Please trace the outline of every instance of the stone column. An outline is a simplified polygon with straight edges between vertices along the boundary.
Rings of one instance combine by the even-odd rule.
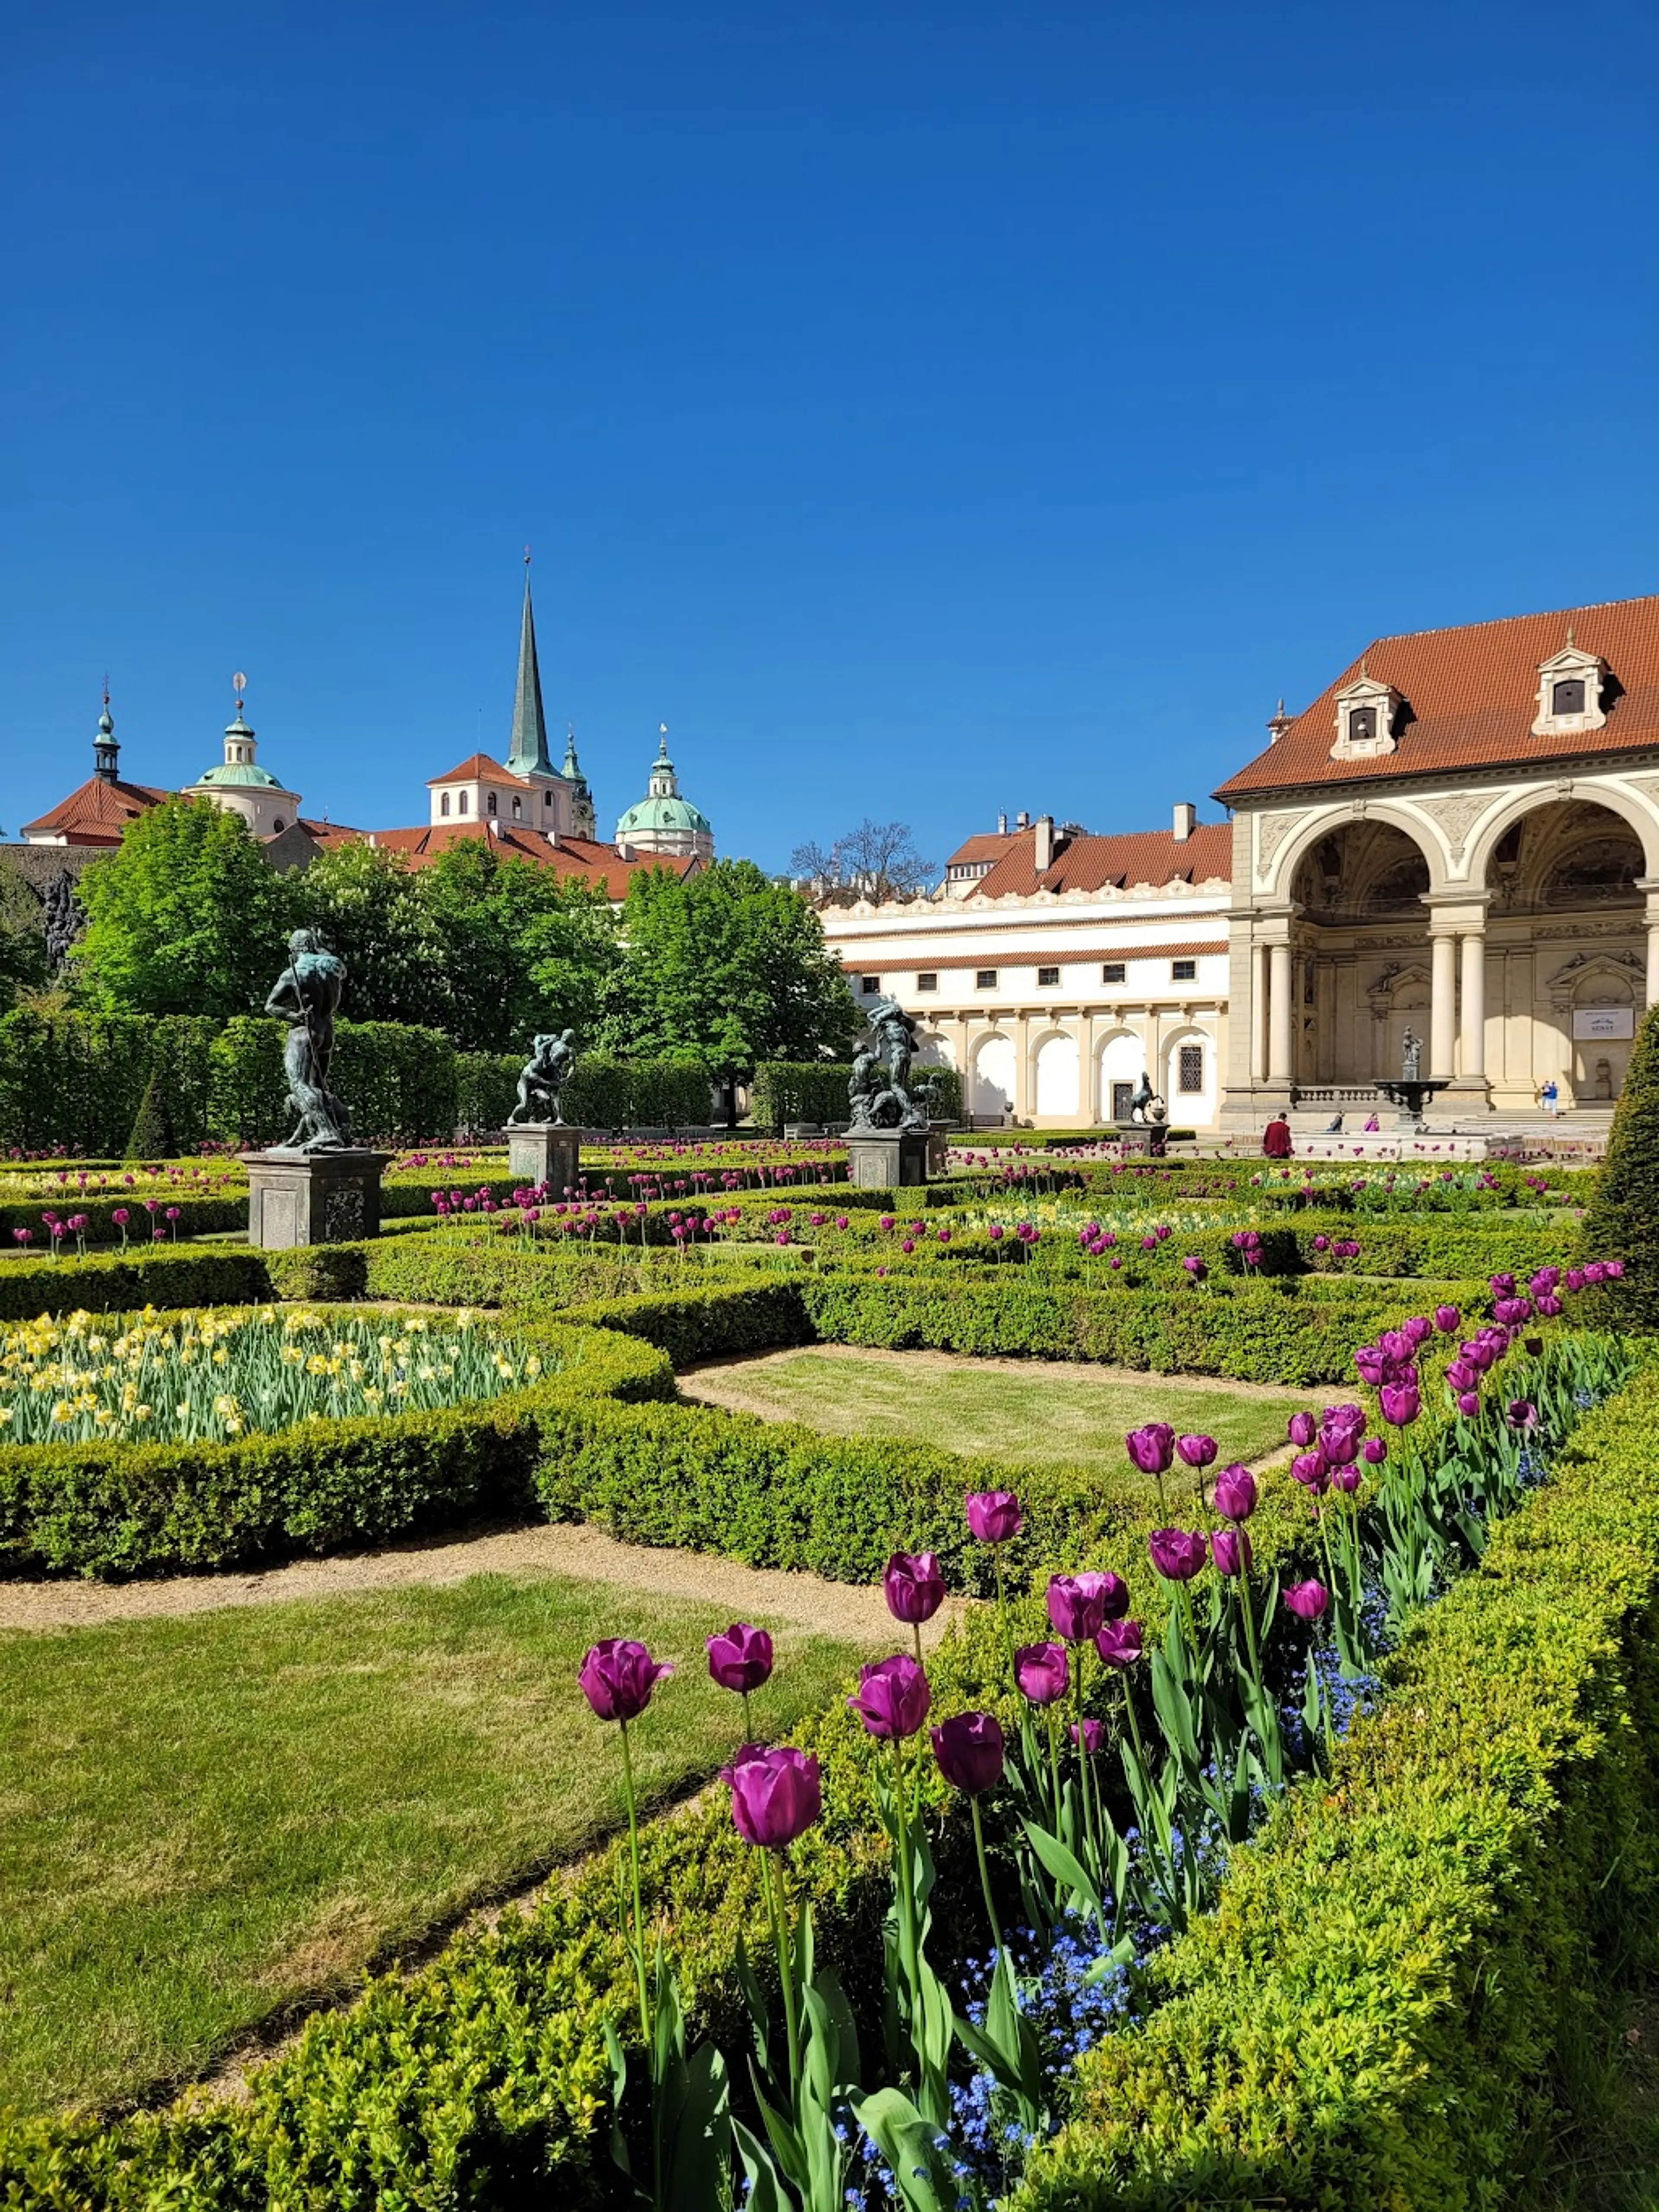
[[[1486,939],[1482,930],[1467,931],[1462,939],[1462,979],[1458,1073],[1464,1079],[1485,1081]]]
[[[1644,892],[1646,905],[1647,954],[1645,1004],[1649,1008],[1659,1003],[1659,879],[1642,878],[1637,879],[1637,887]]]
[[[1249,1073],[1252,1084],[1262,1082],[1266,1074],[1266,1020],[1267,994],[1267,947],[1258,942],[1251,947],[1251,992],[1249,1007],[1240,1010],[1248,1018],[1250,1055]]]
[[[1437,931],[1431,936],[1431,995],[1428,1064],[1424,1073],[1428,1076],[1449,1079],[1455,1071],[1455,1000],[1456,963],[1455,940],[1451,930]]]
[[[1291,958],[1289,941],[1273,943],[1269,949],[1268,1082],[1289,1085],[1292,1077],[1291,1059],[1293,1002],[1291,986]]]

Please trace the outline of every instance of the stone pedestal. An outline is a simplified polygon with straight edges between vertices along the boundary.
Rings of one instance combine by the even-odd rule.
[[[929,1135],[926,1130],[864,1130],[848,1133],[846,1138],[849,1161],[849,1182],[853,1187],[889,1188],[921,1186],[928,1182]]]
[[[581,1131],[562,1123],[532,1122],[507,1125],[508,1171],[515,1180],[529,1186],[545,1188],[556,1201],[579,1184]]]
[[[1164,1158],[1169,1133],[1167,1125],[1163,1123],[1119,1123],[1115,1126],[1115,1140],[1120,1145],[1126,1155],[1144,1154],[1152,1158]]]
[[[245,1157],[249,1188],[249,1244],[258,1249],[282,1249],[372,1238],[380,1232],[381,1177],[392,1155],[374,1150],[357,1147],[313,1152],[274,1149]]]
[[[927,1137],[927,1169],[929,1180],[945,1176],[948,1170],[948,1154],[951,1130],[954,1125],[947,1119],[929,1119]]]

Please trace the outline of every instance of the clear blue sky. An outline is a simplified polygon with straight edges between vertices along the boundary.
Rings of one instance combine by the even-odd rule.
[[[524,543],[532,544],[549,721],[574,720],[605,829],[641,790],[659,720],[723,848],[781,866],[793,844],[872,814],[908,819],[931,855],[1020,805],[1118,829],[1160,823],[1257,749],[1278,695],[1299,706],[1371,635],[1659,589],[1659,12],[1644,4],[1006,4],[863,0],[808,6],[666,3],[121,8],[12,10],[5,33],[0,564],[0,818],[9,835],[82,777],[106,668],[129,776],[174,784],[216,760],[239,666],[265,761],[336,819],[386,827],[426,819],[424,778],[507,739]]]

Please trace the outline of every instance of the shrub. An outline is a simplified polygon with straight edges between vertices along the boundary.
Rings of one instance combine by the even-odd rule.
[[[502,1128],[515,1103],[518,1080],[524,1063],[520,1055],[479,1052],[459,1052],[456,1055],[457,1091],[456,1133],[462,1141],[471,1141]]]
[[[779,1131],[790,1122],[846,1123],[849,1117],[850,1063],[770,1061],[758,1065],[750,1088],[751,1115],[756,1124]],[[962,1115],[961,1077],[954,1067],[918,1066],[913,1070],[912,1088],[924,1082],[933,1085],[935,1116],[957,1121]]]
[[[1659,1714],[1651,1651],[1659,1617],[1659,1498],[1649,1478],[1659,1380],[1652,1368],[1587,1422],[1554,1463],[1550,1484],[1494,1531],[1481,1566],[1419,1617],[1390,1673],[1390,1695],[1340,1751],[1332,1789],[1293,1792],[1255,1846],[1236,1854],[1218,1905],[1152,1966],[1152,2013],[1081,2061],[1072,2123],[1036,2159],[1016,2203],[1027,2212],[1161,2212],[1177,2204],[1385,2205],[1406,2212],[1508,2203],[1540,2139],[1559,2125],[1548,2088],[1552,2052],[1585,2031],[1598,1955],[1651,1920],[1656,1867],[1650,1808],[1659,1778]]]
[[[155,1161],[172,1158],[176,1148],[163,1088],[153,1073],[146,1084],[141,1103],[127,1142],[126,1157],[134,1161]]]
[[[118,1158],[124,1152],[152,1077],[167,1101],[174,1143],[194,1149],[208,1133],[206,1057],[216,1024],[184,1017],[38,1015],[19,1011],[0,1018],[0,1149],[43,1152],[60,1145],[70,1152]]]
[[[1659,1329],[1659,1006],[1644,1015],[1613,1116],[1605,1162],[1583,1224],[1583,1247],[1589,1256],[1620,1258],[1626,1269],[1619,1295],[1618,1311],[1626,1324],[1650,1331]]]

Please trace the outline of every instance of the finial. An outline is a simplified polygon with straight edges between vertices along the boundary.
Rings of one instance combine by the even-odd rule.
[[[1570,623],[1567,629],[1566,636],[1566,645],[1568,648],[1572,648],[1575,643],[1574,625]]]
[[[1285,718],[1285,700],[1282,695],[1279,698],[1277,708],[1277,714],[1279,719]]]
[[[247,680],[246,672],[235,672],[232,678],[235,710],[240,716],[243,708]]]
[[[527,571],[532,562],[532,549],[529,544],[526,544],[523,553],[523,561]]]

